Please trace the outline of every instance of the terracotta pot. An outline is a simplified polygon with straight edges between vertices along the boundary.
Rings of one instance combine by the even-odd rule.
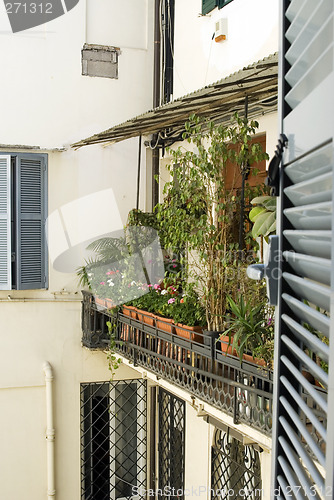
[[[229,346],[229,337],[227,334],[226,336],[222,335],[218,341],[217,344],[219,345],[220,343],[221,350],[223,353],[224,354],[229,354],[238,357],[238,355],[235,349],[232,349],[233,337],[231,339],[231,343]]]
[[[96,305],[102,308],[111,309],[115,307],[111,299],[105,298],[100,298],[96,296],[94,296],[94,300]]]
[[[259,366],[266,367],[267,365],[264,359],[256,358],[253,357],[253,356],[246,354],[243,355],[243,360],[255,364]]]
[[[157,328],[169,333],[173,333],[174,331],[174,327],[175,325],[173,320],[174,319],[157,316],[156,317],[156,324]]]
[[[198,333],[202,333],[202,327],[198,326],[190,326],[184,325],[180,323],[177,323],[176,327],[175,325],[176,334],[182,338],[183,338],[197,342],[203,344],[203,338],[201,335],[197,335]]]
[[[136,309],[137,316],[138,320],[148,325],[153,326],[155,325],[155,320],[156,316],[152,313],[140,309]]]
[[[227,345],[229,344],[229,336],[222,336],[220,339],[220,343],[222,352],[233,356],[239,358],[239,356],[236,350],[234,348],[232,351],[233,336],[231,339],[231,345]],[[247,354],[243,354],[243,360],[259,366],[266,367],[266,362],[262,359],[258,358],[254,358],[253,356]]]
[[[135,307],[131,306],[123,305],[122,311],[124,315],[129,316],[127,317],[132,317],[133,319],[137,319],[137,310]]]

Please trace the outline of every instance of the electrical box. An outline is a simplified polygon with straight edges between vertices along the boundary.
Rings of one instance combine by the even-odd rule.
[[[214,37],[216,43],[217,42],[223,41],[227,39],[227,20],[226,18],[222,18],[215,22],[215,33]]]

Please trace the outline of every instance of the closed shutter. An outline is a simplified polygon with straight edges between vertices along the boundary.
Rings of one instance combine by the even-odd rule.
[[[10,157],[9,155],[0,155],[0,290],[7,290],[11,289],[11,229],[10,206],[10,174],[11,170]]]
[[[213,10],[217,5],[217,0],[202,0],[202,14],[206,14]]]
[[[47,182],[46,155],[31,155],[18,155],[17,160],[17,247],[16,252],[17,274],[17,289],[24,289],[47,288],[47,261],[45,225],[47,210]]]
[[[233,0],[202,0],[202,14],[206,14],[213,10],[214,8],[218,6],[219,10],[220,9],[232,1]]]
[[[224,7],[226,5],[232,1],[233,0],[218,0],[218,8],[220,9]]]
[[[333,390],[333,360],[330,352],[329,339],[333,334],[330,312],[334,286],[332,258],[332,205],[334,112],[333,33],[333,1],[294,0],[282,2],[283,49],[280,63],[283,80],[281,96],[282,130],[289,140],[281,169],[280,194],[279,232],[282,257],[282,278],[280,282],[280,300],[276,313],[278,328],[276,332],[275,361],[275,414],[273,432],[273,463],[274,477],[273,490],[275,498],[332,498],[333,454],[333,425],[330,418],[331,399],[327,397]]]

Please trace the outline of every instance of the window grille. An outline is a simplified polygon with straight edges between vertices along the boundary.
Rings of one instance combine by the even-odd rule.
[[[170,488],[172,495],[160,495],[159,498],[166,499],[176,498],[180,499],[184,498],[183,494],[184,488],[185,452],[185,402],[165,390],[160,389],[159,396],[159,443],[158,447],[159,453],[159,490],[163,492]]]
[[[214,444],[212,448],[211,489],[211,499],[230,499],[228,500],[243,498],[243,499],[260,500],[262,495],[261,467],[259,453],[252,445],[244,445],[229,434],[229,429],[226,433],[216,428],[214,439]]]
[[[146,485],[146,441],[147,437],[146,400],[146,382],[141,380],[127,380],[123,381],[81,384],[81,500],[105,500],[130,499],[135,495],[137,499],[144,498],[140,492],[144,492]]]

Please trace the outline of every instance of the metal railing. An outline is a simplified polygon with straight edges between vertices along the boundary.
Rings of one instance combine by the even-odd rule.
[[[183,337],[171,331],[165,331],[154,324],[147,324],[147,318],[140,314],[133,313],[133,317],[118,313],[115,323],[115,351],[133,362],[134,366],[140,366],[148,370],[180,387],[202,400],[222,410],[233,417],[235,423],[245,423],[254,427],[270,436],[272,421],[272,405],[273,375],[271,371],[247,362],[240,363],[239,359],[221,352],[220,342],[215,339],[199,333],[191,334],[184,330]],[[108,343],[108,329],[106,324],[110,319],[110,315],[106,309],[100,311],[91,294],[83,292],[82,318],[83,344],[90,348],[106,348]],[[173,330],[170,324],[162,325],[166,329]]]

